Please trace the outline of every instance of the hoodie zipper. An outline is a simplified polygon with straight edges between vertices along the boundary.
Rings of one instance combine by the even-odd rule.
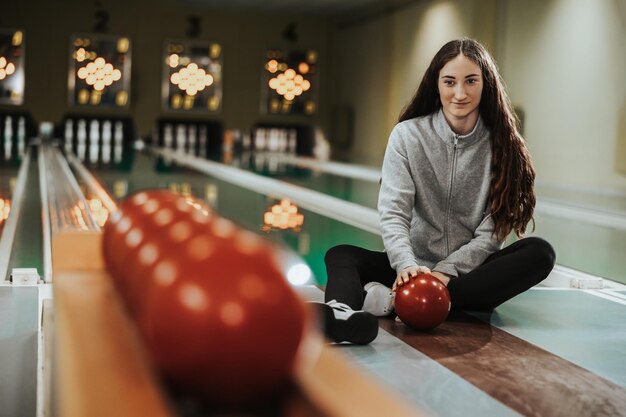
[[[455,175],[457,158],[457,151],[458,141],[459,135],[454,135],[454,144],[453,151],[452,166],[450,178],[450,183],[447,201],[446,208],[446,212],[444,232],[445,240],[446,244],[447,254],[449,255],[451,251],[449,243],[449,222],[451,206],[451,201],[453,190],[453,184]]]

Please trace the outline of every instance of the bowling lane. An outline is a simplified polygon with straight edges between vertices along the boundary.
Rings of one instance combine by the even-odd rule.
[[[312,270],[317,283],[326,284],[326,276],[323,258],[327,249],[339,243],[344,243],[364,246],[374,250],[382,250],[382,243],[378,235],[345,224],[302,208],[297,210],[304,215],[304,224],[297,230],[291,229],[283,230],[264,227],[264,213],[279,202],[278,198],[251,191],[207,175],[168,164],[163,158],[157,158],[143,152],[136,152],[132,166],[129,170],[113,170],[100,167],[90,167],[91,172],[107,190],[111,196],[119,200],[136,191],[151,188],[170,189],[185,194],[191,194],[204,200],[218,211],[222,215],[251,230],[258,232],[274,240],[288,245],[306,261]],[[95,197],[88,194],[87,199]]]
[[[475,312],[476,316],[507,332],[552,352],[557,352],[562,357],[612,381],[626,388],[626,329],[622,324],[626,313],[626,299],[611,301],[596,295],[598,291],[584,291],[569,289],[534,288],[500,306],[492,316]]]
[[[621,415],[626,403],[626,389],[612,378],[620,376],[623,359],[620,345],[611,342],[620,338],[613,333],[603,331],[601,299],[589,300],[593,307],[583,319],[580,312],[573,314],[574,307],[590,296],[578,291],[567,290],[571,297],[561,298],[562,290],[542,290],[537,294],[525,294],[519,304],[508,302],[491,314],[474,315],[454,310],[443,324],[429,332],[416,332],[389,318],[381,319],[379,336],[368,346],[341,345],[340,349],[394,390],[398,391],[434,415],[459,416],[482,415],[513,415],[516,411],[522,415],[542,416],[601,415],[606,416]],[[612,373],[603,373],[601,369],[583,369],[578,361],[570,361],[573,351],[587,358],[586,365],[618,365]],[[321,300],[321,291],[315,288],[301,288],[300,292],[310,300]],[[544,349],[561,344],[560,351],[567,345],[570,355],[559,355]],[[530,342],[522,336],[536,333],[542,334],[543,343]],[[591,334],[590,343],[586,343],[588,327],[598,325],[598,331]],[[608,324],[621,332],[619,318]],[[605,312],[620,317],[620,313],[614,309]],[[562,303],[573,303],[569,308],[561,309]],[[516,314],[516,309],[520,309],[526,314]],[[561,322],[572,329],[561,328]],[[491,395],[486,398],[481,392]]]

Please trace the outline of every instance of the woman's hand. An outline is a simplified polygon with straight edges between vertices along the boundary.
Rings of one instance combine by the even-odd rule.
[[[408,282],[410,278],[424,273],[430,274],[431,273],[430,269],[424,266],[412,266],[404,269],[398,274],[396,279],[391,289],[394,290]]]

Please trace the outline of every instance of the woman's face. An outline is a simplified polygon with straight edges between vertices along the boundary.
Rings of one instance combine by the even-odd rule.
[[[439,73],[438,90],[444,113],[451,120],[458,120],[467,118],[473,116],[477,117],[483,86],[483,82],[482,73],[478,65],[460,53],[457,57],[451,60],[443,66]]]

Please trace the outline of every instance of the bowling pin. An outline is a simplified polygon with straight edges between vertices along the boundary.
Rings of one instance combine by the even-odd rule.
[[[208,137],[208,133],[206,125],[204,125],[204,124],[200,126],[199,133],[199,151],[201,157],[206,158],[207,156]]]
[[[197,141],[197,126],[195,125],[191,125],[189,126],[188,135],[188,153],[193,155],[197,155],[196,145]]]
[[[288,151],[289,153],[294,155],[296,154],[297,142],[297,130],[295,129],[290,129],[289,131],[288,144]]]
[[[112,135],[112,126],[111,121],[107,120],[105,120],[102,125],[102,134],[103,144],[106,143],[110,145],[111,145]]]
[[[275,151],[278,152],[282,152],[282,143],[283,139],[284,129],[277,129],[276,149]]]
[[[65,130],[64,134],[65,144],[64,148],[67,155],[68,154],[72,152],[72,148],[74,135],[73,126],[73,120],[71,119],[67,119],[65,123]]]
[[[273,152],[277,151],[278,145],[278,129],[272,128],[273,129],[269,129],[268,139],[267,140],[267,150],[271,152]]]
[[[94,119],[90,121],[89,138],[89,161],[92,163],[96,163],[98,160],[99,146],[100,138],[99,125],[99,121]]]
[[[276,152],[280,153],[284,152],[284,143],[285,129],[277,129],[277,139]]]
[[[257,151],[262,151],[265,149],[266,145],[266,129],[262,128],[258,128],[256,133],[254,150]]]
[[[250,133],[251,132],[247,131],[243,133],[242,140],[242,147],[244,151],[248,151],[250,149],[251,141]]]
[[[5,160],[11,159],[12,153],[12,120],[11,116],[6,116],[4,126],[4,154]]]
[[[124,135],[123,130],[123,123],[120,121],[116,121],[114,125],[114,147],[113,151],[114,153],[114,163],[120,163],[122,159]]]
[[[77,155],[80,160],[83,161],[85,160],[86,148],[87,137],[86,122],[83,118],[78,121],[77,132]]]
[[[111,157],[111,151],[112,129],[112,123],[108,120],[104,120],[102,127],[102,162],[106,164],[110,163]]]
[[[20,158],[23,158],[25,151],[26,128],[25,125],[25,119],[23,116],[19,118],[18,123],[17,135],[18,147],[18,154]]]
[[[114,127],[114,145],[121,148],[123,145],[124,138],[123,123],[120,121],[116,121]]]
[[[77,141],[78,143],[82,143],[84,145],[86,144],[87,136],[86,126],[86,122],[83,118],[78,121],[77,130]]]
[[[187,132],[186,125],[182,124],[178,124],[176,130],[176,151],[180,153],[185,153]]]
[[[173,140],[173,126],[170,124],[165,124],[164,127],[164,141],[163,145],[166,149],[170,149],[172,148]]]
[[[6,116],[5,120],[4,133],[4,137],[5,141],[12,141],[13,137],[13,133],[12,118],[11,116]]]
[[[102,125],[102,134],[103,144],[106,144],[111,145],[112,133],[112,125],[111,121],[107,120],[105,120]]]
[[[282,134],[282,129],[275,128],[274,131],[275,138],[274,139],[274,147],[273,152],[279,152],[280,150],[280,145]]]
[[[285,129],[277,129],[277,139],[276,152],[282,153],[283,151],[282,146],[283,148],[283,139],[285,131]]]

